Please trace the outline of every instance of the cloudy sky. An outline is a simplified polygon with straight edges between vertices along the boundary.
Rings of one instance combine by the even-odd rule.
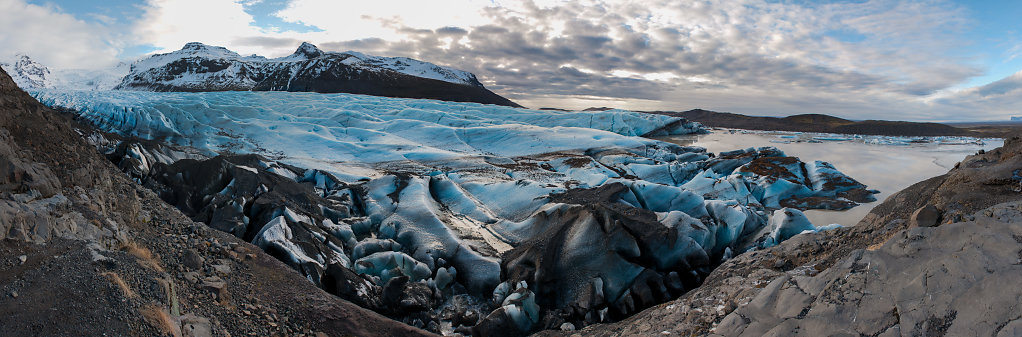
[[[0,52],[23,52],[54,68],[96,68],[158,52],[173,51],[191,41],[223,46],[241,53],[273,57],[288,55],[304,40],[331,51],[354,50],[382,56],[406,56],[474,72],[489,89],[527,106],[574,108],[604,106],[648,110],[683,110],[698,108],[761,115],[824,113],[850,118],[948,121],[1005,119],[1022,111],[1022,1],[930,0],[645,0],[641,1],[375,0],[0,0]]]

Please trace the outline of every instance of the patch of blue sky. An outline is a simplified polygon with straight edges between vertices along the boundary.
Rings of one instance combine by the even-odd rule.
[[[983,75],[972,78],[959,87],[964,88],[984,85],[1004,78],[1022,70],[1022,20],[1022,1],[969,0],[959,2],[968,8],[969,14],[973,18],[971,26],[963,35],[972,43],[962,48],[970,48],[977,58],[975,61],[986,69]]]
[[[819,5],[823,5],[839,3],[843,4],[848,3],[865,3],[870,1],[868,0],[764,0],[768,3],[776,3],[791,4],[795,4],[807,7],[814,7]]]
[[[268,31],[277,32],[282,32],[289,31],[301,33],[324,31],[318,27],[295,22],[289,22],[276,15],[276,13],[286,8],[290,1],[286,0],[248,0],[241,2],[246,12],[254,18],[254,25]]]
[[[843,42],[854,43],[865,41],[867,38],[867,36],[853,29],[846,28],[844,29],[835,29],[824,32],[824,35],[838,40]]]
[[[161,48],[155,46],[150,44],[143,44],[141,45],[135,45],[126,47],[121,50],[117,56],[119,58],[135,58],[142,55],[148,54],[161,49]]]
[[[108,25],[114,25],[129,24],[138,18],[144,11],[144,5],[142,0],[115,0],[93,1],[71,0],[28,0],[27,3],[41,6],[58,8],[60,12],[72,15],[78,19],[83,21]]]

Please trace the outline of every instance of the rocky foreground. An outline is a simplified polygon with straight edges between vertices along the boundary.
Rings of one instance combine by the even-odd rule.
[[[153,192],[134,183],[84,140],[81,130],[89,129],[43,106],[19,89],[5,72],[0,75],[0,231],[0,336],[112,335],[117,336],[213,336],[430,335],[423,331],[391,320],[324,292],[258,247],[190,219],[161,200]]]
[[[700,287],[671,302],[664,303],[617,323],[591,326],[579,332],[545,332],[540,335],[618,336],[687,335],[738,336],[833,336],[1022,336],[1022,308],[1018,305],[1022,295],[1017,283],[1022,277],[1022,219],[1019,169],[1022,165],[1022,138],[1008,138],[1002,148],[968,157],[947,174],[920,182],[894,195],[873,209],[857,226],[818,233],[804,234],[769,249],[744,254],[728,261],[712,272]]]

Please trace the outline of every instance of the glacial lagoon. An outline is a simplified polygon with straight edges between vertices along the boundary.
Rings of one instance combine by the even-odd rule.
[[[1004,143],[1002,139],[980,139],[953,137],[897,137],[841,135],[787,132],[752,131],[745,130],[713,129],[711,134],[670,136],[658,139],[681,145],[703,147],[714,153],[751,147],[774,146],[791,156],[795,156],[807,162],[818,160],[829,162],[838,170],[880,192],[876,196],[878,201],[861,205],[845,211],[811,210],[804,212],[815,225],[839,224],[845,226],[854,225],[874,207],[894,193],[923,180],[946,173],[959,161],[980,150],[989,150],[999,147]]]

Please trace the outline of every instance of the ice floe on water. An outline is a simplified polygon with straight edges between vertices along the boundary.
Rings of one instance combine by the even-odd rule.
[[[874,145],[886,145],[903,146],[929,144],[938,145],[986,145],[987,140],[979,138],[963,136],[920,136],[916,137],[869,135],[856,135],[823,133],[776,131],[741,130],[734,129],[720,129],[716,131],[734,134],[753,134],[768,135],[774,137],[768,142],[785,144],[798,143],[814,143],[843,142],[860,143]]]
[[[576,327],[620,318],[677,296],[695,286],[718,264],[740,252],[772,246],[799,233],[818,230],[800,209],[846,209],[873,200],[873,191],[824,162],[799,160],[773,147],[754,147],[713,154],[700,147],[686,147],[639,136],[703,133],[701,125],[676,118],[618,110],[595,112],[538,111],[487,105],[338,94],[264,92],[176,93],[34,91],[33,95],[46,105],[71,109],[104,132],[164,141],[194,149],[191,156],[163,147],[146,148],[138,143],[109,145],[109,156],[139,181],[157,189],[161,197],[201,221],[261,246],[328,291],[402,320],[438,332],[459,327],[482,335],[512,331],[522,333],[569,323]]]

